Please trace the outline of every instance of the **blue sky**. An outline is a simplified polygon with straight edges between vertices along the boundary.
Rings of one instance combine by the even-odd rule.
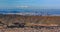
[[[46,8],[60,8],[60,0],[0,0],[0,7],[33,7]]]

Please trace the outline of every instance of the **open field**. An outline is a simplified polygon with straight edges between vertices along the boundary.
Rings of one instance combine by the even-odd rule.
[[[0,15],[0,32],[60,32],[60,20],[60,16],[29,16],[17,15]],[[52,28],[46,27],[48,28],[44,27],[42,29],[41,26],[56,26]],[[58,26],[59,26],[59,27],[55,27]],[[39,26],[40,28],[38,28]],[[17,24],[16,25],[16,23],[17,23]],[[25,26],[26,26],[26,27],[25,28]],[[22,27],[24,28],[21,28]],[[34,28],[31,28],[32,27]]]
[[[16,22],[23,23],[29,23],[42,24],[59,24],[60,26],[60,16],[29,16],[17,15],[0,15],[0,22],[7,24],[11,24]]]

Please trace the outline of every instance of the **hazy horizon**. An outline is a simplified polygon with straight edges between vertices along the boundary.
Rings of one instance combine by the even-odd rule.
[[[0,0],[0,14],[3,13],[26,13],[27,11],[28,15],[30,13],[36,13],[40,14],[41,11],[44,12],[44,13],[55,14],[53,15],[57,14],[55,15],[59,14],[60,16],[60,0]],[[43,10],[41,10],[41,9],[42,9]]]
[[[0,14],[11,14],[24,15],[42,15],[40,14],[44,15],[55,16],[60,16],[60,9],[20,9],[16,8],[18,9],[14,8],[16,9],[0,9]]]

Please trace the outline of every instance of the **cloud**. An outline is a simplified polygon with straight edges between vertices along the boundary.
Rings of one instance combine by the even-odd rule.
[[[18,8],[28,8],[30,6],[15,6]]]

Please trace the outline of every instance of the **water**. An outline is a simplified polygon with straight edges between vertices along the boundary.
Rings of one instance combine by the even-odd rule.
[[[17,14],[28,15],[42,15],[40,14],[45,15],[55,15],[59,16],[60,14],[60,9],[0,9],[0,14]]]

